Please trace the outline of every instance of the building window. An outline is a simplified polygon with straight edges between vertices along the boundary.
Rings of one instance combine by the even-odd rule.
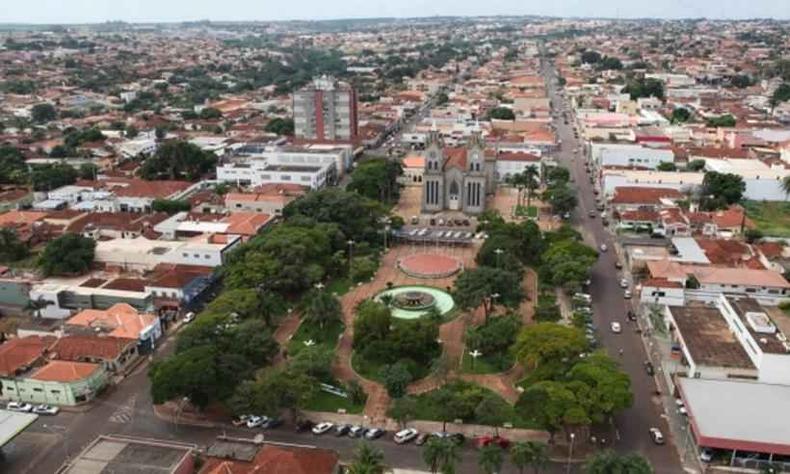
[[[206,259],[210,259],[210,255],[209,254],[205,254],[204,257]]]

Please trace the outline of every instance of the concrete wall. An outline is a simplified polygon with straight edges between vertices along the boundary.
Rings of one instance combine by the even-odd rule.
[[[26,402],[34,404],[47,404],[73,406],[92,400],[98,391],[107,384],[107,373],[100,365],[93,374],[85,379],[73,382],[59,382],[41,381],[28,378],[10,379],[1,379],[2,387],[2,393],[0,397],[7,400]]]

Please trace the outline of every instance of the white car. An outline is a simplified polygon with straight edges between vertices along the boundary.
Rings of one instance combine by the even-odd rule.
[[[617,334],[621,333],[622,329],[620,323],[618,322],[612,322],[610,326],[612,332],[616,334]]]
[[[195,316],[196,316],[194,312],[187,312],[183,319],[183,323],[188,323],[192,322],[195,318]]]
[[[665,442],[664,437],[662,433],[659,429],[655,427],[651,427],[649,430],[650,435],[654,443],[659,445],[663,445]]]
[[[605,244],[601,244],[600,247],[601,252],[606,252],[608,249],[607,245]]]
[[[35,406],[32,410],[32,412],[41,415],[51,415],[53,416],[59,414],[59,407],[43,404]]]
[[[327,422],[322,422],[313,427],[312,432],[316,435],[321,435],[327,432],[333,428],[333,423]]]
[[[620,281],[620,287],[624,289],[627,289],[629,285],[628,280],[624,278],[623,277]]]
[[[626,289],[624,292],[624,298],[626,299],[630,299],[632,296],[632,292],[630,290]]]
[[[417,437],[419,433],[416,429],[412,428],[408,428],[398,432],[394,435],[394,439],[395,443],[400,444],[404,444],[409,442]]]
[[[18,412],[31,412],[33,408],[31,404],[19,402],[9,402],[6,407],[6,410]]]
[[[255,428],[260,426],[265,422],[267,421],[267,417],[263,416],[251,416],[247,419],[246,426],[249,428]]]

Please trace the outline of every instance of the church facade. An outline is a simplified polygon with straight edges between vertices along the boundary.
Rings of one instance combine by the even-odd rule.
[[[429,134],[426,143],[426,150],[422,189],[422,212],[429,213],[448,211],[459,211],[471,215],[481,214],[485,209],[487,195],[495,192],[495,158],[487,157],[485,151],[485,143],[479,131],[473,132],[465,147],[445,148],[439,134],[434,128]]]

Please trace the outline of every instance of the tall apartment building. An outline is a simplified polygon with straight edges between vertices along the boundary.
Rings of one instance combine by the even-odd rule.
[[[357,98],[356,92],[349,84],[337,81],[331,76],[322,76],[315,79],[308,85],[293,94],[293,109],[296,138],[321,141],[352,141],[356,139],[358,127]]]

